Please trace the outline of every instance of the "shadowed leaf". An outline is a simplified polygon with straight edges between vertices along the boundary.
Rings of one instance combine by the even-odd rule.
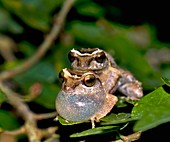
[[[62,125],[73,125],[83,123],[86,121],[78,122],[74,122],[68,121],[59,116],[57,116],[57,117],[59,121]]]
[[[55,109],[55,103],[56,97],[59,91],[59,87],[53,84],[49,84],[45,83],[41,85],[43,86],[42,92],[34,101],[39,104],[47,108],[51,109]]]
[[[101,21],[97,22],[100,23],[97,25],[93,23],[87,23],[78,21],[74,21],[71,25],[70,28],[70,32],[74,35],[76,39],[82,43],[90,44],[93,47],[97,47],[102,48],[113,55],[114,53],[114,58],[115,58],[120,61],[120,66],[121,64],[128,68],[140,81],[142,81],[144,87],[148,89],[154,88],[152,87],[158,86],[160,85],[159,74],[156,73],[148,63],[143,55],[141,54],[139,49],[138,49],[133,41],[129,40],[128,36],[126,36],[128,31],[128,28],[124,26],[116,25],[116,24],[101,20]]]
[[[170,109],[167,108],[170,108],[170,94],[167,93],[163,88],[164,87],[159,87],[159,88],[142,98],[134,108],[133,107],[132,114],[132,118],[141,117],[141,119],[135,124],[134,129],[136,131],[140,131],[140,130],[144,131],[155,127],[166,122],[170,121]]]
[[[1,102],[2,104],[6,99],[5,95],[0,91],[0,104],[1,106]]]
[[[170,87],[170,80],[166,78],[163,77],[161,78],[164,83],[168,86]]]
[[[35,0],[37,1],[33,0],[26,1],[28,0],[16,1],[11,1],[1,0],[4,6],[10,11],[22,19],[25,23],[34,28],[39,30],[46,31],[49,29],[49,24],[51,20],[51,12],[63,2],[63,0]]]
[[[129,113],[125,113],[113,114],[113,113],[101,119],[101,121],[105,121],[100,124],[104,125],[117,124],[125,123],[136,120],[138,119],[134,118],[136,119],[132,118],[131,119],[131,114]]]
[[[3,128],[5,130],[13,130],[19,127],[19,125],[16,118],[13,114],[9,112],[4,110],[0,110],[0,128]]]
[[[117,131],[119,127],[117,126],[102,126],[104,127],[99,127],[87,130],[83,131],[84,132],[76,133],[69,136],[71,137],[80,137],[92,135],[103,134],[112,132]]]

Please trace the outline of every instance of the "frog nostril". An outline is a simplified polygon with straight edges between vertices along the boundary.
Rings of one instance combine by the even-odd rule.
[[[63,82],[64,80],[64,74],[63,70],[61,71],[60,71],[59,75],[58,75],[61,81]]]

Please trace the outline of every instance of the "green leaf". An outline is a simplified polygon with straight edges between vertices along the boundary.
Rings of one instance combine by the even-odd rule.
[[[24,86],[28,86],[27,87],[31,85],[36,82],[47,83],[53,83],[57,77],[57,73],[56,73],[55,69],[50,63],[41,61],[42,62],[40,62],[36,64],[31,68],[22,74],[19,75],[15,77],[15,81],[17,81],[20,85],[24,87]]]
[[[19,75],[14,78],[16,82],[20,85],[22,89],[27,91],[34,83],[39,82],[42,86],[42,91],[41,93],[34,101],[43,106],[47,108],[54,109],[55,109],[55,101],[58,91],[59,93],[59,88],[58,86],[54,84],[54,80],[55,81],[57,77],[57,73],[56,73],[55,69],[50,63],[41,61],[28,70],[22,74]]]
[[[3,128],[5,130],[13,130],[19,128],[19,124],[18,124],[17,120],[12,113],[9,112],[4,110],[0,110],[0,128]]]
[[[51,20],[51,14],[56,7],[60,6],[63,1],[64,0],[49,0],[31,0],[11,1],[1,0],[1,1],[5,7],[7,9],[18,16],[20,18],[27,24],[32,27],[39,30],[46,31],[49,29],[49,24]]]
[[[117,114],[111,113],[110,115],[106,116],[100,120],[107,122],[108,121],[116,120],[120,120],[130,118],[131,114],[130,116],[130,113],[121,113]]]
[[[87,130],[83,131],[84,132],[76,133],[69,136],[73,138],[74,137],[79,137],[93,135],[102,134],[109,133],[115,131],[119,130],[118,129],[118,126],[105,126],[103,127],[99,127]]]
[[[0,8],[0,31],[4,31],[11,32],[17,34],[21,33],[23,32],[23,28],[16,22],[12,19],[11,15],[4,9]]]
[[[76,122],[68,121],[62,118],[62,117],[58,115],[57,117],[59,121],[62,125],[73,125],[83,123],[86,121],[79,122]]]
[[[170,87],[170,80],[164,77],[161,78],[164,83],[168,86]]]
[[[42,93],[34,100],[35,102],[47,108],[51,109],[55,109],[55,102],[57,94],[58,93],[60,88],[54,84],[50,84],[44,83],[42,84],[43,88]]]
[[[129,113],[125,113],[113,114],[113,113],[101,119],[101,121],[105,121],[100,124],[104,125],[117,124],[125,123],[136,120],[138,119],[134,118],[136,119],[132,118],[131,119],[131,114]]]
[[[135,124],[134,129],[136,131],[144,131],[155,127],[159,125],[167,122],[170,121],[170,94],[169,94],[165,91],[163,87],[159,87],[159,88],[142,98],[134,108],[133,107],[132,114],[132,118],[141,117],[141,119]],[[168,89],[170,89],[169,87]]]
[[[124,26],[113,24],[115,23],[110,23],[106,21],[102,21],[98,23],[98,25],[91,23],[86,23],[78,21],[74,21],[71,25],[70,28],[70,32],[74,35],[77,40],[83,44],[90,44],[90,46],[94,47],[98,47],[103,49],[110,53],[110,54],[114,55],[113,57],[121,63],[118,65],[122,65],[124,66],[133,73],[136,77],[138,79],[142,82],[145,89],[153,89],[153,87],[158,86],[161,84],[159,76],[159,74],[153,70],[151,66],[149,65],[144,56],[140,51],[139,48],[136,48],[136,43],[132,42],[132,40],[129,40],[128,35],[127,37],[128,28]]]
[[[29,58],[30,57],[35,53],[37,48],[30,43],[26,41],[23,41],[19,43],[20,51],[25,55],[23,56]]]
[[[62,46],[61,44],[57,45],[55,47],[57,50],[56,49],[53,55],[54,59],[53,59],[55,62],[55,67],[58,72],[60,72],[62,69],[67,67],[68,69],[71,65],[71,64],[68,58],[67,58],[69,51],[73,48],[71,47]]]
[[[6,98],[4,94],[3,95],[3,91],[2,93],[0,89],[0,106],[6,99]]]
[[[104,12],[104,10],[98,5],[92,2],[88,2],[88,3],[83,4],[76,7],[78,12],[83,15],[90,16],[99,17],[103,16]]]

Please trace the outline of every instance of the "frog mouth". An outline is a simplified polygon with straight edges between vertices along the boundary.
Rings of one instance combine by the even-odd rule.
[[[102,68],[88,68],[78,67],[74,67],[74,71],[81,75],[83,73],[89,71],[99,71],[105,69],[101,67]]]

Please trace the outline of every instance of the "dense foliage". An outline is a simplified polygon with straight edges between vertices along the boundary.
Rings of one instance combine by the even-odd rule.
[[[116,18],[121,17],[122,9],[111,4],[101,4],[101,2],[90,0],[77,0],[67,17],[63,28],[60,33],[59,37],[41,60],[23,73],[17,75],[7,81],[15,91],[23,95],[21,96],[34,113],[45,113],[55,111],[55,99],[61,87],[61,82],[57,74],[63,69],[70,66],[67,56],[68,52],[73,48],[79,49],[83,47],[98,47],[112,54],[119,66],[132,72],[136,78],[143,83],[144,97],[138,101],[128,101],[124,99],[120,99],[109,115],[101,119],[101,122],[96,124],[96,128],[92,129],[90,122],[84,122],[77,124],[66,121],[59,117],[59,122],[55,122],[53,119],[43,120],[37,125],[41,128],[48,126],[57,126],[60,128],[55,133],[60,135],[62,141],[94,140],[94,137],[89,135],[95,135],[96,141],[108,141],[120,139],[120,135],[129,135],[135,132],[144,131],[141,138],[147,141],[152,140],[156,137],[159,139],[164,139],[155,134],[151,139],[147,134],[153,134],[152,131],[164,131],[163,122],[169,126],[170,116],[170,80],[167,78],[170,78],[170,44],[159,41],[156,34],[156,27],[152,24],[148,23],[135,25],[131,24],[126,25],[119,22]],[[29,58],[36,52],[46,35],[50,30],[53,24],[54,15],[60,10],[63,0],[26,0],[14,1],[0,0],[0,52],[1,56],[0,67],[1,71],[9,70],[23,63],[25,59]],[[0,91],[0,130],[13,130],[18,128],[24,123],[8,103],[4,93]],[[37,96],[31,96],[31,87],[37,83],[41,86],[40,91]],[[27,139],[23,136],[18,138],[19,142]],[[119,97],[123,94],[116,92]]]

